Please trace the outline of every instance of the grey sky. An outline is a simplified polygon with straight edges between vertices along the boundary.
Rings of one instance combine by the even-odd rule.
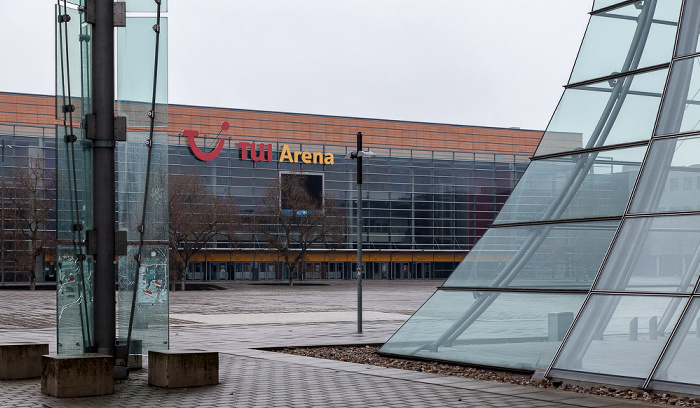
[[[169,103],[476,125],[544,129],[566,84],[588,20],[592,0],[351,0],[204,0],[196,1],[169,0]],[[5,60],[0,66],[0,91],[54,94],[54,0],[0,0],[0,14],[6,18],[0,28]]]

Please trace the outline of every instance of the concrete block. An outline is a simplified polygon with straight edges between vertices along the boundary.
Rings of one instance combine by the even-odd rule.
[[[6,344],[0,345],[0,380],[10,380],[32,378],[37,378],[41,376],[42,370],[42,365],[41,360],[43,355],[49,354],[49,344],[17,343],[19,344]]]
[[[41,392],[47,395],[61,398],[105,395],[114,393],[114,358],[108,355],[93,353],[42,356]]]
[[[199,350],[169,350],[167,351],[149,351],[148,358],[148,377],[150,385],[166,388],[179,388],[219,384],[219,358],[217,352],[207,352]]]

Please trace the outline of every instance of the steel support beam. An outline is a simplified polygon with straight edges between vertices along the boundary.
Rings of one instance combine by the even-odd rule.
[[[114,79],[114,51],[113,0],[94,0],[95,21],[92,33],[92,79],[93,83],[92,100],[96,130],[93,142],[93,222],[96,239],[93,312],[95,352],[115,356],[116,318],[115,295],[115,169],[114,128],[114,110],[115,102]]]

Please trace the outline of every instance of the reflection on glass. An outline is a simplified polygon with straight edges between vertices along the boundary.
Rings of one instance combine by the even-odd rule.
[[[692,132],[700,129],[700,57],[675,61],[672,67],[668,87],[662,108],[656,133],[658,135]]]
[[[676,48],[676,56],[681,56],[691,54],[700,51],[698,42],[700,35],[700,26],[697,22],[697,16],[700,15],[700,0],[685,0],[681,22],[681,27]]]
[[[144,246],[141,252],[141,268],[137,268],[136,257],[139,247],[131,244],[127,249],[127,255],[119,257],[118,268],[118,280],[119,284],[118,299],[120,306],[118,310],[118,330],[120,342],[125,342],[129,334],[129,328],[131,319],[131,335],[132,345],[130,345],[131,354],[142,354],[147,355],[149,350],[167,350],[169,338],[168,248],[166,245],[158,246]],[[140,349],[134,347],[133,343],[140,345]],[[134,289],[136,289],[136,297],[134,302]],[[132,305],[134,305],[132,319]],[[135,276],[138,269],[138,278]]]
[[[561,342],[585,296],[582,295],[453,291],[440,290],[381,348],[380,352],[404,355],[526,370],[534,370],[548,365]],[[470,312],[474,309],[479,309],[478,313]]]
[[[554,365],[554,369],[561,369],[589,373],[614,375],[644,379],[648,376],[667,339],[669,331],[676,323],[682,308],[670,297],[619,295],[592,295]],[[664,316],[669,316],[665,325],[662,321]]]
[[[670,62],[673,50],[676,33],[676,26],[680,10],[681,0],[668,0],[659,2],[653,1],[637,2],[592,16],[580,49],[579,54],[570,79],[570,83],[575,83],[656,65]],[[598,8],[600,2],[596,2],[596,8]]]
[[[76,109],[72,114],[72,123],[81,123],[84,115],[91,112],[91,57],[92,53],[91,44],[92,25],[85,23],[85,14],[74,9],[66,8],[65,12],[70,17],[70,21],[63,23],[58,23],[58,16],[56,26],[56,119],[70,121],[71,117],[67,106],[71,105]],[[64,14],[64,8],[56,5],[56,12],[57,16]]]
[[[572,88],[566,90],[536,152],[536,156],[570,151],[582,148],[594,148],[616,144],[647,140],[651,137],[667,73],[666,69],[654,71]]]
[[[156,33],[153,28],[156,24],[156,18],[150,17],[127,17],[127,27],[117,29],[117,104],[119,115],[126,116],[129,126],[150,126],[150,118],[147,113],[151,110],[153,93],[154,68],[156,45]],[[167,100],[168,78],[167,18],[161,17],[160,22],[160,32],[158,52],[158,70],[157,74],[155,122],[155,126],[167,126],[168,118]]]
[[[449,287],[468,287],[481,286],[495,288],[518,287],[589,289],[618,225],[618,221],[607,221],[603,222],[586,222],[517,227],[491,228],[486,233],[443,285]]]
[[[697,153],[700,149],[700,137],[696,136],[687,138],[655,140],[652,144],[649,154],[630,208],[630,212],[639,213],[700,210],[700,158]]]
[[[617,150],[573,155],[533,161],[528,168],[496,219],[495,224],[609,216],[619,216],[623,213],[645,152],[646,147],[637,147]]]
[[[145,143],[148,138],[148,133],[128,132],[127,141],[118,143],[118,201],[119,229],[127,231],[128,241],[137,241],[141,238],[138,229],[142,221],[144,197],[147,197],[147,206],[144,230],[144,240],[149,241],[168,241],[168,156],[167,133],[154,133],[154,141],[151,149],[151,169],[147,167],[149,149]],[[149,190],[145,193],[147,173],[150,173]]]
[[[57,301],[56,305],[57,325],[57,348],[58,354],[76,354],[89,352],[89,347],[94,344],[94,333],[92,313],[93,309],[93,272],[92,268],[93,262],[92,257],[88,256],[81,267],[78,256],[79,249],[71,245],[57,245],[57,270],[56,274]],[[84,246],[81,251],[85,253]]]
[[[697,352],[700,341],[700,332],[698,324],[699,323],[700,299],[695,298],[692,302],[662,359],[653,377],[654,382],[659,381],[700,385],[700,371],[697,366]]]
[[[691,292],[700,272],[700,215],[690,215],[688,216],[675,216],[628,218],[623,225],[595,289],[600,290],[623,291],[678,292]]]

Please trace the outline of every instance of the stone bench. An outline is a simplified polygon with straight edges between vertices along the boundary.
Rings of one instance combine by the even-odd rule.
[[[86,354],[63,355],[46,355],[42,358],[41,393],[60,398],[105,395],[114,393],[114,358],[108,355],[95,353],[84,353]]]
[[[215,385],[219,383],[219,360],[217,352],[208,352],[197,350],[170,350],[166,351],[148,351],[148,380],[150,385],[166,388],[177,388]]]
[[[0,380],[11,380],[31,378],[37,378],[41,376],[42,370],[42,364],[41,362],[42,356],[49,353],[49,344],[22,343],[16,344],[6,344],[0,345]]]

